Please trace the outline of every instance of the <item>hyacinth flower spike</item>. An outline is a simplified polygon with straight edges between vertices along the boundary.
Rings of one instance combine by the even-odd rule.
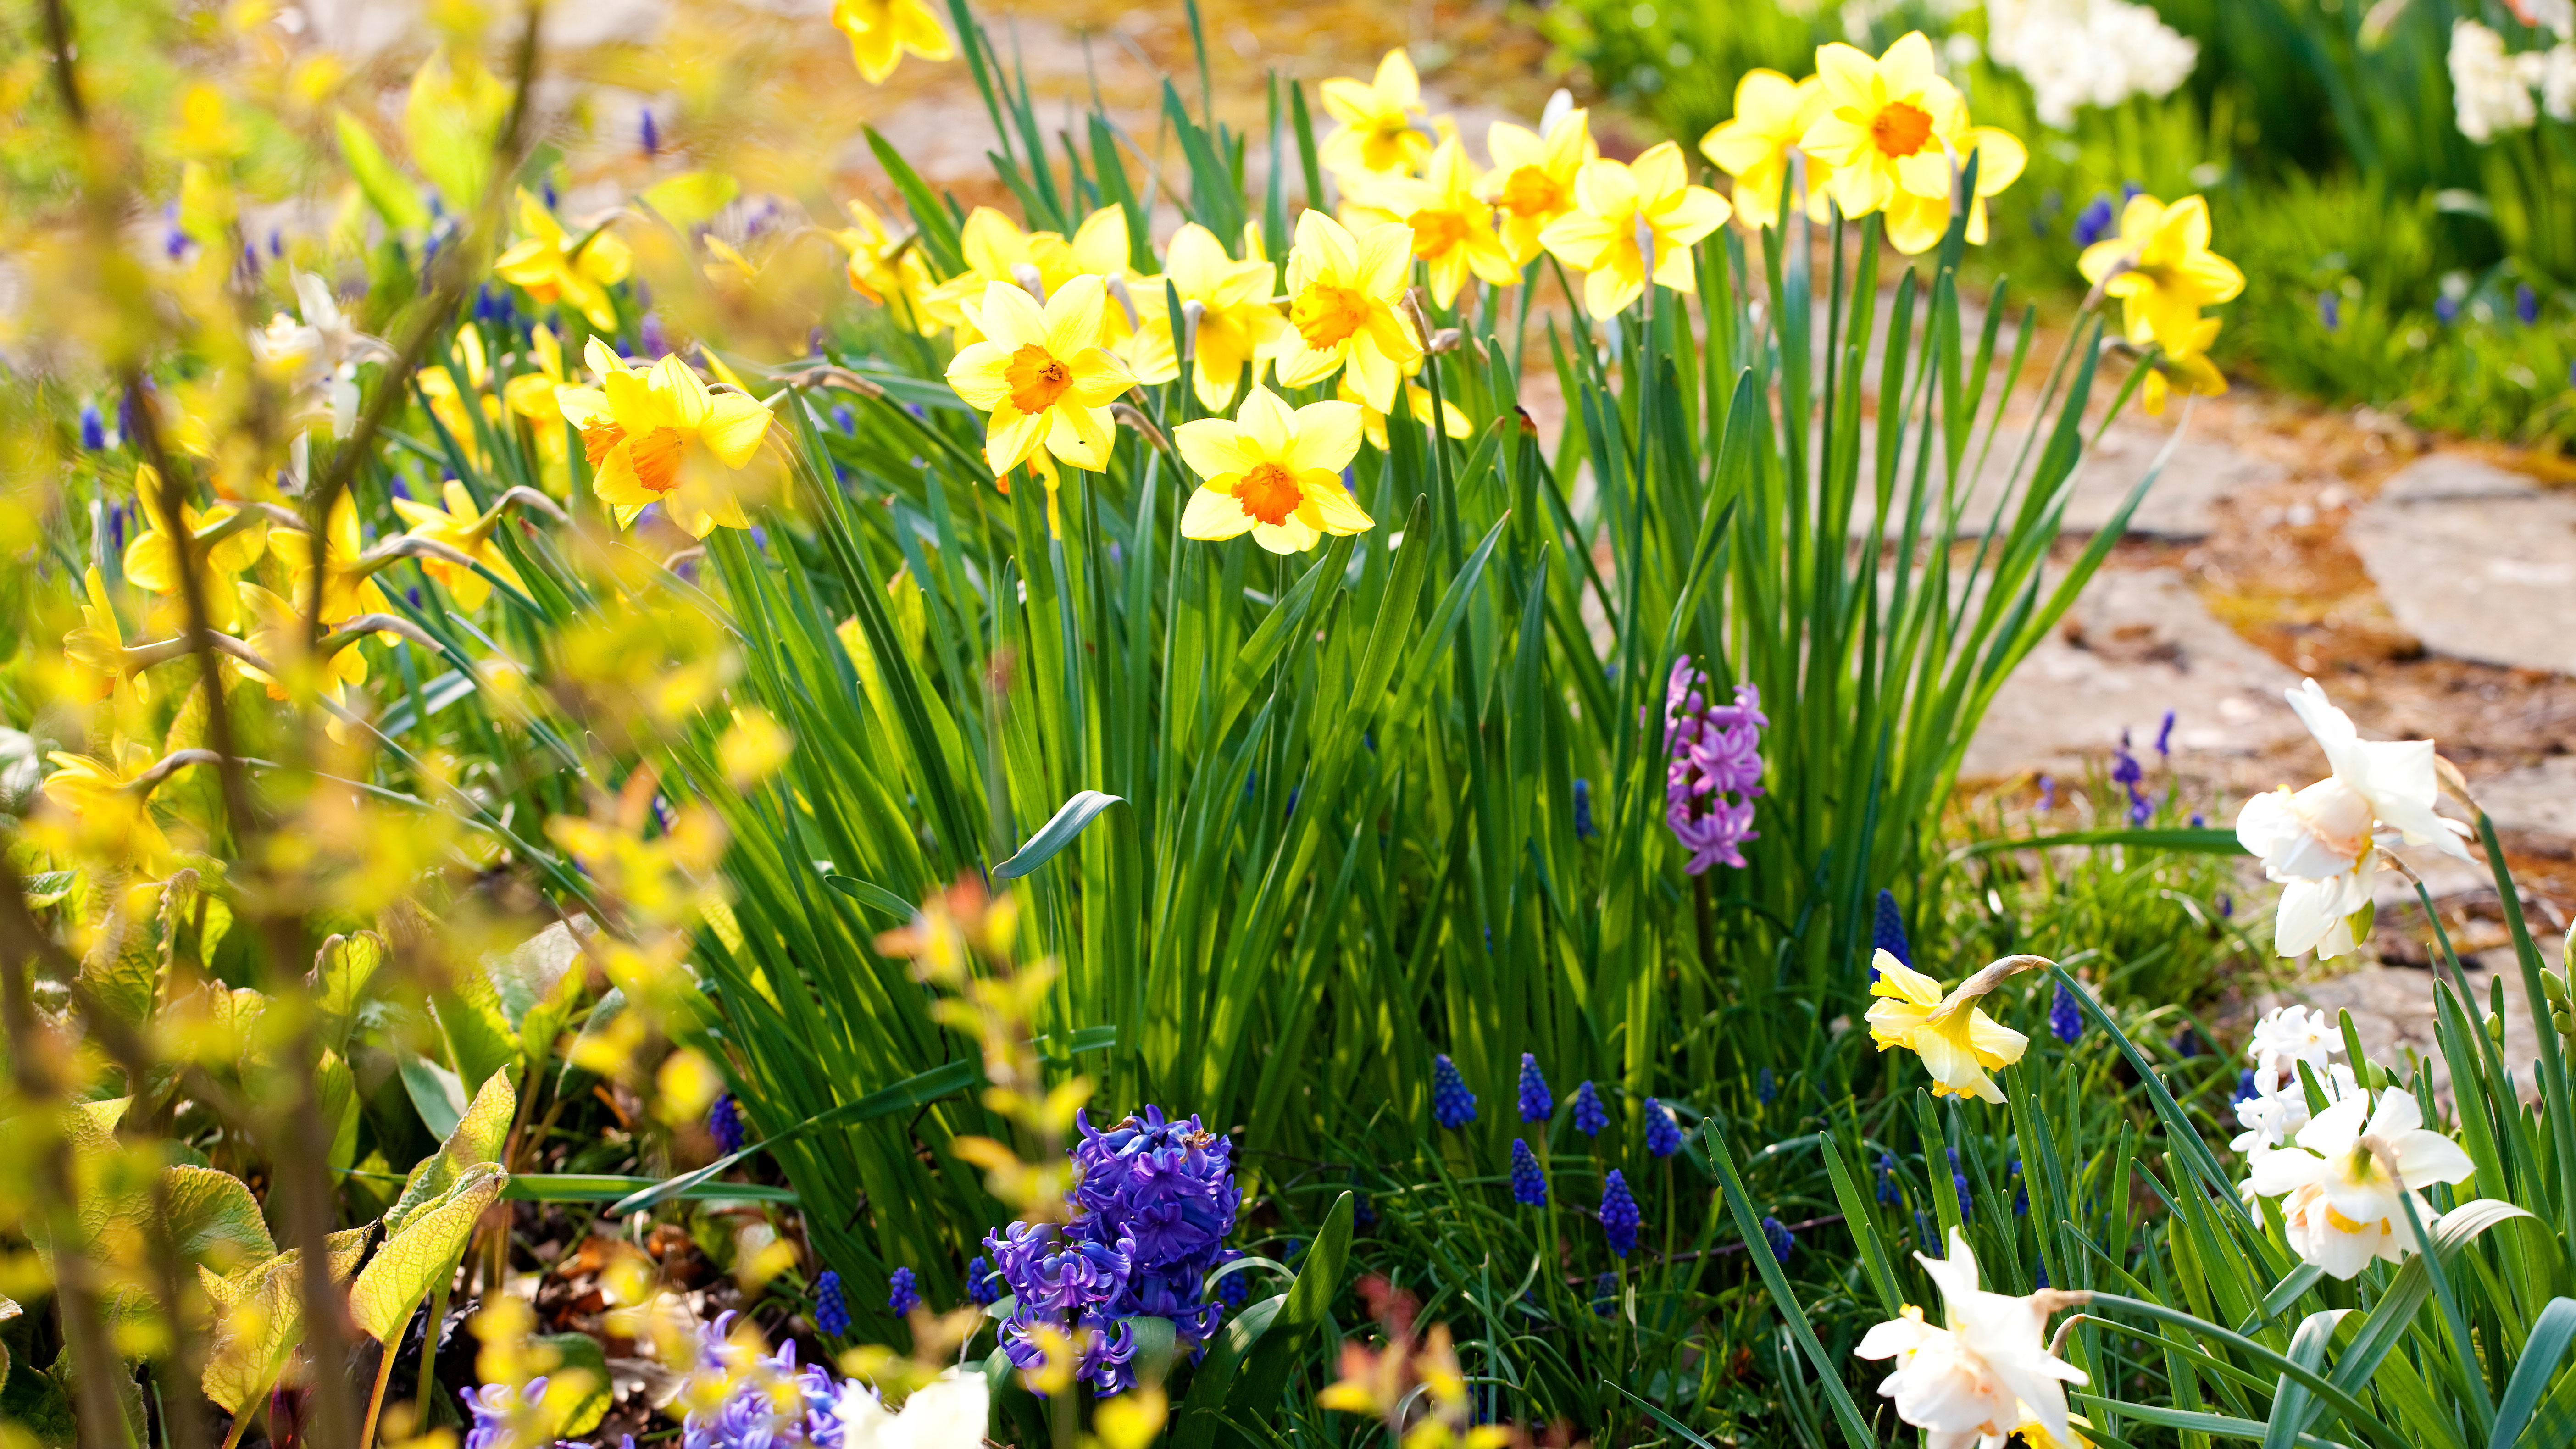
[[[1901,1047],[1914,1051],[1934,1078],[1933,1095],[1972,1096],[1996,1104],[2005,1100],[1988,1073],[2020,1060],[2028,1045],[2028,1037],[1993,1020],[1977,1003],[2014,973],[2053,966],[2046,958],[2022,954],[1995,961],[1944,995],[1937,981],[1911,969],[1883,950],[1874,956],[1878,979],[1871,992],[1880,999],[1866,1014],[1873,1040],[1881,1051]]]

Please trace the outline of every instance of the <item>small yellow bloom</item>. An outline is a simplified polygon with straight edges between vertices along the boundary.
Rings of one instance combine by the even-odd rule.
[[[890,312],[898,324],[926,336],[935,334],[940,324],[928,311],[923,300],[935,284],[914,234],[893,238],[876,212],[860,200],[847,203],[854,226],[837,234],[837,240],[850,253],[846,273],[849,284],[860,296]]]
[[[502,517],[498,509],[486,513],[476,508],[471,495],[462,483],[450,478],[443,487],[444,510],[403,496],[392,499],[395,510],[410,526],[411,535],[443,544],[475,560],[512,586],[520,587],[520,580],[506,556],[492,540]],[[425,556],[419,559],[422,568],[445,587],[458,607],[469,611],[480,608],[490,595],[490,582],[473,569],[446,559]]]
[[[321,623],[329,626],[365,613],[388,612],[391,606],[372,576],[391,559],[370,560],[362,556],[361,538],[353,499],[345,490],[336,499],[325,527],[325,538],[319,550],[323,575]],[[270,535],[269,550],[290,569],[290,593],[300,610],[311,606],[317,550],[313,536],[306,531],[280,528]]]
[[[1799,140],[1800,150],[1832,167],[1832,197],[1848,217],[1858,218],[1884,208],[1902,191],[1924,199],[1947,199],[1952,189],[1952,155],[1964,138],[1967,108],[1955,88],[1936,74],[1931,44],[1920,31],[1907,33],[1878,60],[1851,46],[1833,42],[1816,54],[1824,108]]]
[[[1104,349],[1107,292],[1099,277],[1082,274],[1053,291],[1043,311],[1025,291],[1008,283],[991,282],[970,321],[984,339],[960,349],[945,374],[953,389],[972,406],[990,412],[985,457],[998,477],[1043,450],[1076,468],[1105,471],[1114,440],[1108,404],[1134,384],[1124,366]]]
[[[1736,215],[1756,227],[1771,228],[1778,224],[1778,205],[1788,178],[1790,157],[1811,125],[1824,114],[1827,94],[1819,77],[1795,81],[1776,71],[1759,68],[1745,72],[1736,86],[1733,118],[1711,129],[1700,141],[1701,152],[1718,168],[1735,178],[1731,202]],[[1813,156],[1806,157],[1805,184],[1809,215],[1818,222],[1828,219],[1833,167]]]
[[[1293,387],[1318,383],[1346,365],[1362,398],[1381,411],[1391,410],[1403,371],[1423,354],[1423,343],[1411,321],[1397,314],[1412,256],[1412,229],[1393,223],[1370,226],[1357,236],[1320,210],[1302,213],[1288,268],[1292,338],[1282,336],[1275,361],[1280,384]]]
[[[2201,306],[2229,302],[2243,290],[2244,276],[2232,263],[2208,250],[2211,228],[2206,202],[2195,194],[2169,206],[2148,194],[2131,198],[2121,214],[2119,235],[2088,247],[2078,261],[2081,274],[2124,303],[2124,331],[2131,345],[2159,344],[2170,354],[2193,354]]]
[[[297,671],[303,664],[307,641],[312,638],[298,604],[254,584],[243,583],[238,586],[244,611],[253,622],[245,643],[256,654],[280,670]],[[345,704],[347,686],[365,683],[369,668],[355,638],[343,640],[330,657],[319,661],[319,678],[312,681],[333,704]],[[287,681],[270,672],[243,662],[240,673],[266,686],[267,697],[282,702],[293,697]],[[334,717],[331,732],[335,739],[343,737]]]
[[[1200,404],[1210,412],[1223,412],[1234,402],[1247,364],[1252,366],[1254,384],[1260,381],[1263,359],[1289,335],[1288,322],[1270,303],[1275,268],[1257,253],[1257,231],[1247,230],[1247,261],[1233,261],[1215,234],[1194,222],[1184,224],[1170,242],[1165,262],[1166,276],[1185,308],[1197,303],[1197,318],[1191,344],[1194,388]]]
[[[2141,403],[2148,416],[2162,416],[2170,392],[2177,386],[2188,395],[2217,396],[2228,391],[2225,378],[2204,354],[2220,330],[2220,319],[2208,316],[2195,324],[2188,349],[2168,351],[2149,365],[2149,371],[2141,386]]]
[[[1322,108],[1341,125],[1321,144],[1320,158],[1324,166],[1344,176],[1405,174],[1419,167],[1433,150],[1434,138],[1416,126],[1414,118],[1424,114],[1418,75],[1403,49],[1387,51],[1371,83],[1349,78],[1326,79],[1319,88]]]
[[[189,551],[198,566],[201,594],[213,623],[229,623],[230,591],[225,581],[258,561],[267,546],[267,526],[256,517],[242,523],[233,507],[220,503],[202,511],[183,502],[180,526],[174,526],[165,511],[165,487],[157,470],[145,463],[136,469],[137,508],[146,528],[128,544],[121,561],[126,579],[150,593],[173,598],[181,593],[178,534],[182,525],[190,537]]]
[[[598,330],[614,332],[619,324],[605,289],[625,279],[632,265],[631,252],[605,228],[583,239],[568,238],[561,225],[539,200],[523,189],[517,193],[519,226],[524,238],[503,252],[494,264],[494,274],[519,287],[540,305],[557,301],[583,315]]]
[[[1024,232],[998,209],[978,206],[961,226],[960,245],[966,270],[929,290],[922,302],[938,323],[955,329],[954,342],[960,349],[980,340],[970,317],[992,282],[1014,285],[1036,296],[1049,296],[1082,270],[1071,245],[1060,234],[1050,231]]]
[[[756,400],[738,391],[714,392],[676,355],[663,357],[648,371],[632,370],[594,336],[585,358],[602,379],[601,389],[565,388],[559,397],[563,415],[581,430],[585,457],[595,467],[594,492],[626,525],[657,500],[678,527],[700,539],[717,527],[750,528],[742,507],[740,473],[751,465],[768,433],[772,414]]]
[[[1902,1047],[1916,1052],[1934,1079],[1933,1095],[1972,1096],[1995,1104],[2005,1100],[1988,1073],[2022,1059],[2028,1037],[1993,1020],[1975,1003],[2014,971],[2042,963],[2036,957],[2011,957],[1985,968],[1945,996],[1936,981],[1906,966],[1884,949],[1873,958],[1878,977],[1871,994],[1883,998],[1866,1013],[1873,1040],[1880,1050]]]
[[[854,64],[870,85],[882,84],[897,68],[905,51],[933,63],[954,58],[952,43],[924,0],[835,0],[831,22],[850,39]]]
[[[1689,184],[1687,165],[1679,145],[1668,141],[1649,149],[1630,165],[1604,158],[1585,162],[1576,179],[1576,209],[1546,227],[1539,240],[1565,264],[1586,273],[1586,306],[1594,317],[1609,318],[1640,297],[1649,279],[1648,246],[1652,249],[1651,281],[1686,294],[1697,285],[1691,247],[1729,218],[1729,204],[1710,189]]]
[[[107,594],[99,568],[92,566],[85,573],[86,602],[81,606],[82,625],[66,633],[62,642],[66,658],[95,676],[91,698],[108,698],[120,684],[131,684],[137,701],[148,702],[152,695],[142,667],[128,655],[120,621]]]
[[[1185,537],[1217,541],[1249,532],[1264,549],[1281,554],[1310,550],[1323,534],[1356,534],[1374,525],[1344,485],[1342,472],[1356,452],[1361,438],[1360,408],[1349,402],[1327,400],[1292,410],[1269,390],[1255,386],[1232,421],[1212,417],[1183,423],[1174,432],[1174,443],[1189,466],[1205,480],[1186,504],[1180,528]]]
[[[41,789],[47,801],[70,817],[71,833],[83,853],[131,865],[146,875],[157,875],[170,858],[171,844],[149,809],[149,791],[132,783],[159,762],[148,746],[118,736],[103,757],[51,752],[48,757],[59,768],[45,779]]]
[[[1063,248],[1072,269],[1063,279],[1086,274],[1100,278],[1108,298],[1103,311],[1104,345],[1126,366],[1136,382],[1161,384],[1179,376],[1177,356],[1166,311],[1164,277],[1135,271],[1130,265],[1130,234],[1123,208],[1108,205],[1087,216]]]
[[[1401,222],[1412,228],[1412,253],[1426,264],[1432,298],[1444,309],[1454,304],[1470,273],[1493,285],[1511,285],[1519,280],[1518,266],[1494,228],[1493,208],[1478,196],[1473,168],[1460,141],[1453,136],[1441,143],[1429,159],[1427,179],[1398,176],[1380,177],[1356,184],[1344,218],[1351,226]]]
[[[1539,238],[1545,226],[1574,209],[1574,186],[1582,164],[1598,156],[1598,149],[1589,136],[1587,111],[1575,108],[1551,123],[1543,136],[1509,122],[1495,121],[1489,129],[1488,150],[1495,168],[1484,178],[1482,195],[1494,205],[1502,221],[1502,239],[1514,265],[1521,268],[1536,260],[1544,250]]]
[[[503,403],[489,393],[490,370],[478,328],[460,327],[454,335],[455,354],[462,372],[444,362],[419,370],[414,379],[432,414],[440,421],[465,457],[478,466],[490,466],[466,402],[470,398],[479,406],[487,423],[500,422]]]

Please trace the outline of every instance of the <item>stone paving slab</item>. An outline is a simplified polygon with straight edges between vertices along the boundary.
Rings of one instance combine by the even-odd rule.
[[[2154,738],[2165,709],[2176,710],[2175,751],[2246,756],[2304,733],[2282,695],[2299,677],[2212,616],[2176,569],[2155,568],[2099,572],[2069,613],[2070,622],[2035,650],[2000,691],[1967,754],[1963,779],[1998,779],[2023,770],[2069,770],[2116,744],[2126,728],[2140,749]]]
[[[2216,437],[2185,435],[2128,523],[2125,534],[2179,542],[2203,539],[2217,529],[2216,506],[2228,499],[2286,477],[2281,465]],[[2165,445],[2170,431],[2165,425],[2123,423],[2113,426],[2078,466],[2063,517],[2063,530],[2082,536],[2103,530]],[[1986,532],[2028,433],[2009,429],[1998,434],[1962,513],[1961,535],[1978,536]],[[1866,530],[1871,510],[1866,499],[1855,512],[1854,531]],[[1899,464],[1900,488],[1911,480],[1911,454]],[[2011,494],[2016,512],[2027,492],[2026,481]],[[1874,430],[1863,428],[1863,449],[1874,449]]]
[[[2526,836],[2544,836],[2560,844],[2576,844],[2576,755],[2557,755],[2533,765],[2471,783],[2470,787],[2500,832]]]
[[[2435,452],[2410,464],[2385,483],[2377,497],[2356,510],[2346,532],[2393,614],[2428,650],[2473,662],[2576,673],[2576,494],[2543,489],[2528,479],[2464,454]]]

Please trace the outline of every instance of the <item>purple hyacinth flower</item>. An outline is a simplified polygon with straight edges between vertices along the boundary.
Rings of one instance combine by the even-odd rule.
[[[971,1256],[966,1271],[966,1290],[969,1301],[979,1306],[988,1305],[999,1300],[1003,1293],[1002,1277],[983,1254]]]
[[[650,107],[641,110],[640,139],[643,155],[649,160],[657,156],[660,146],[657,121]]]
[[[1901,1196],[1895,1173],[1896,1161],[1891,1153],[1882,1152],[1878,1165],[1877,1201],[1884,1205],[1895,1205],[1900,1201]]]
[[[1777,1262],[1786,1264],[1795,1250],[1795,1238],[1791,1230],[1774,1217],[1767,1216],[1762,1219],[1761,1225],[1767,1243]]]
[[[2115,216],[2113,203],[2107,194],[2098,194],[2077,213],[2071,228],[2071,239],[2078,248],[2090,247],[2100,240],[2113,223]]]
[[[1523,1053],[1518,1084],[1518,1108],[1523,1121],[1529,1123],[1545,1121],[1552,1117],[1553,1099],[1533,1053]]]
[[[1511,1160],[1510,1185],[1515,1201],[1526,1206],[1545,1206],[1547,1198],[1547,1183],[1539,1164],[1525,1139],[1515,1138],[1513,1144]]]
[[[1873,927],[1873,949],[1886,951],[1909,969],[1912,964],[1910,951],[1901,912],[1891,891],[1883,887],[1877,897]],[[1878,973],[1873,958],[1870,980],[1875,983]]]
[[[1573,1097],[1572,1118],[1574,1126],[1587,1137],[1596,1137],[1608,1124],[1608,1114],[1592,1082],[1587,1079],[1579,1085]]]
[[[93,401],[83,404],[79,417],[79,431],[82,448],[91,451],[103,450],[108,446],[103,419],[100,410]]]
[[[1749,684],[1736,685],[1734,705],[1716,706],[1707,702],[1702,689],[1708,682],[1687,655],[1676,659],[1666,685],[1665,740],[1668,758],[1666,823],[1679,843],[1691,853],[1684,870],[1695,876],[1720,863],[1739,869],[1747,865],[1740,845],[1759,836],[1753,828],[1756,798],[1763,794],[1760,731],[1770,723],[1760,710],[1758,689]]]
[[[741,1151],[745,1145],[746,1135],[738,1105],[730,1093],[719,1096],[710,1110],[707,1128],[722,1151],[729,1155]]]
[[[1613,1168],[1606,1175],[1604,1192],[1598,1216],[1613,1254],[1623,1259],[1636,1249],[1642,1219],[1639,1208],[1621,1172]]]
[[[2171,738],[2177,720],[2176,712],[2169,708],[2163,713],[2154,746],[2160,756],[2171,756]]]

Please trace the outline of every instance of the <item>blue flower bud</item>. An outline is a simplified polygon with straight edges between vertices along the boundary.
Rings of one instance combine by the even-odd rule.
[[[841,1276],[835,1271],[826,1269],[819,1277],[816,1287],[816,1304],[814,1318],[817,1329],[827,1337],[839,1338],[850,1331],[850,1319],[844,1297]]]
[[[1572,1114],[1574,1127],[1588,1137],[1596,1137],[1608,1124],[1608,1114],[1592,1082],[1587,1079],[1579,1085],[1573,1097]]]
[[[1615,1255],[1624,1258],[1636,1249],[1641,1218],[1639,1208],[1621,1172],[1613,1168],[1606,1175],[1604,1193],[1598,1215],[1610,1247]]]

